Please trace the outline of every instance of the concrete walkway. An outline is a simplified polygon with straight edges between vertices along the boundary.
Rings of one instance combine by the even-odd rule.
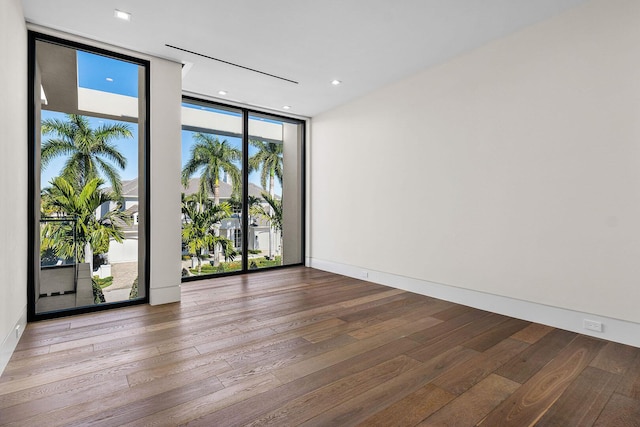
[[[138,275],[138,263],[134,262],[129,263],[120,263],[111,265],[111,271],[113,278],[113,284],[102,289],[105,297],[105,302],[111,302],[124,301],[129,299],[129,294],[135,279]]]

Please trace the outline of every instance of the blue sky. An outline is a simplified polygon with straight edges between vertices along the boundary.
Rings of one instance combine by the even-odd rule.
[[[80,87],[134,97],[138,97],[138,65],[124,61],[77,50],[78,83]],[[116,140],[112,141],[127,159],[127,167],[120,172],[121,179],[126,180],[135,178],[138,174],[138,127],[136,123],[125,122],[130,128],[133,134],[133,138]],[[41,171],[41,182],[42,188],[47,187],[51,179],[59,174],[66,160],[64,156],[51,161],[45,170]],[[187,161],[193,141],[191,135],[194,133],[187,131],[182,131],[182,166]],[[185,103],[183,106],[203,109],[220,114],[239,116],[240,113]],[[102,118],[88,117],[93,128],[118,122]],[[56,118],[65,121],[65,114],[47,110],[42,110],[42,119]],[[241,150],[241,138],[221,136],[220,139],[224,139]],[[260,186],[260,175],[257,171],[249,175],[250,182]],[[275,194],[282,194],[281,186],[276,178]],[[249,156],[254,154],[256,149],[250,145],[249,150]],[[43,143],[53,135],[43,135],[42,139]],[[275,123],[282,123],[277,121],[266,120]],[[178,181],[181,176],[177,176]],[[238,167],[242,166],[238,163]]]
[[[122,180],[129,180],[135,178],[138,173],[138,126],[136,123],[124,122],[118,122],[100,118],[88,117],[92,128],[115,123],[126,123],[130,128],[133,134],[133,138],[110,141],[115,144],[120,152],[124,155],[127,160],[127,167],[119,172]],[[51,161],[45,170],[41,170],[41,184],[42,188],[47,187],[52,178],[59,175],[67,158],[62,156]],[[46,110],[42,110],[42,120],[52,118],[62,120],[66,120],[66,114]],[[42,139],[43,144],[48,139],[54,137],[54,135],[43,135]]]
[[[80,87],[93,89],[111,93],[134,97],[138,97],[138,69],[139,65],[116,59],[77,50],[78,84]]]
[[[77,50],[78,83],[80,87],[98,90],[137,98],[138,92],[138,65],[124,61]],[[115,140],[111,141],[127,159],[127,167],[119,172],[122,180],[134,179],[138,173],[138,127],[136,123],[125,122],[130,128],[133,134],[133,138]],[[50,162],[47,168],[41,171],[41,187],[45,188],[53,177],[58,176],[66,160],[66,157],[58,157]],[[116,121],[88,116],[92,128],[117,123]],[[65,114],[42,109],[42,120],[53,118],[61,120],[66,120]],[[55,135],[43,135],[42,143]]]

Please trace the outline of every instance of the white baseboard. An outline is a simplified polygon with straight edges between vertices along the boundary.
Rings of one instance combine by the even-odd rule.
[[[151,287],[150,290],[149,301],[150,305],[158,305],[176,302],[179,302],[181,299],[181,286],[179,285],[174,286],[158,288]]]
[[[16,347],[18,342],[24,331],[27,323],[27,306],[25,306],[22,311],[19,317],[6,337],[5,336],[0,347],[0,375],[1,375],[8,363]]]
[[[542,324],[636,347],[640,347],[640,324],[623,320],[526,301],[498,295],[421,280],[373,270],[361,267],[312,258],[308,258],[307,266],[400,289],[516,318]],[[603,332],[596,332],[584,329],[583,324],[585,319],[602,323]],[[362,277],[365,271],[368,277]]]

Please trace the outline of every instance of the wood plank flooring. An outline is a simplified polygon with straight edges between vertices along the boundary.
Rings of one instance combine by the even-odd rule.
[[[308,268],[300,267],[182,284],[182,302],[155,307],[140,306],[29,324],[0,380],[0,425],[15,426],[323,426],[599,426],[640,426],[640,349],[634,348]]]

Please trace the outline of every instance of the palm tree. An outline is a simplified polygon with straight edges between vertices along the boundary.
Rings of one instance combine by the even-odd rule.
[[[247,206],[248,211],[249,215],[249,224],[252,225],[257,225],[253,222],[255,221],[254,217],[256,214],[256,207],[260,206],[262,200],[258,197],[250,195],[248,195]]]
[[[66,114],[67,120],[53,119],[47,119],[43,121],[41,127],[43,135],[52,135],[52,137],[43,143],[41,151],[41,162],[43,170],[52,159],[62,156],[69,156],[60,174],[78,190],[82,188],[92,179],[97,177],[102,173],[110,183],[116,196],[120,198],[122,186],[117,168],[123,170],[126,166],[126,159],[118,150],[112,141],[119,138],[131,138],[133,135],[128,125],[121,123],[107,124],[92,129],[87,117],[74,114]]]
[[[261,185],[272,196],[274,195],[275,177],[282,183],[283,169],[283,146],[281,143],[267,142],[253,139],[249,142],[259,150],[254,155],[249,158],[249,172],[260,170]],[[267,178],[269,179],[267,188]]]
[[[206,197],[209,194],[213,194],[214,202],[215,206],[219,204],[219,187],[220,175],[224,172],[231,178],[233,191],[232,194],[237,196],[240,192],[241,176],[240,171],[234,162],[241,160],[242,156],[241,151],[237,148],[233,147],[225,140],[221,141],[212,135],[203,133],[195,133],[192,138],[197,142],[192,146],[189,159],[182,169],[182,184],[186,188],[191,177],[199,171],[201,171],[200,177],[199,192]]]
[[[182,209],[183,217],[182,238],[190,253],[196,256],[198,260],[198,273],[201,274],[201,259],[204,249],[216,251],[219,245],[227,257],[233,258],[233,242],[227,238],[216,235],[217,225],[222,219],[227,218],[232,215],[232,209],[228,203],[214,204],[207,198],[203,198],[201,194],[197,194],[187,197],[183,196]],[[214,257],[214,262],[218,260]]]
[[[262,196],[269,206],[267,207],[261,204],[254,205],[251,209],[250,213],[261,217],[270,222],[271,227],[278,231],[282,232],[282,200],[275,198],[264,192],[262,192]]]
[[[65,217],[74,218],[73,225],[69,222],[59,221],[46,223],[42,230],[42,250],[53,249],[59,258],[75,258],[80,262],[86,262],[90,255],[86,253],[87,249],[94,253],[104,253],[108,251],[110,239],[122,243],[124,236],[122,225],[131,223],[131,218],[118,208],[109,211],[98,220],[94,211],[104,203],[118,200],[114,193],[106,193],[100,189],[104,182],[99,178],[92,178],[79,191],[64,177],[56,177],[51,182],[51,187],[43,189],[42,206],[43,213],[56,218]]]

